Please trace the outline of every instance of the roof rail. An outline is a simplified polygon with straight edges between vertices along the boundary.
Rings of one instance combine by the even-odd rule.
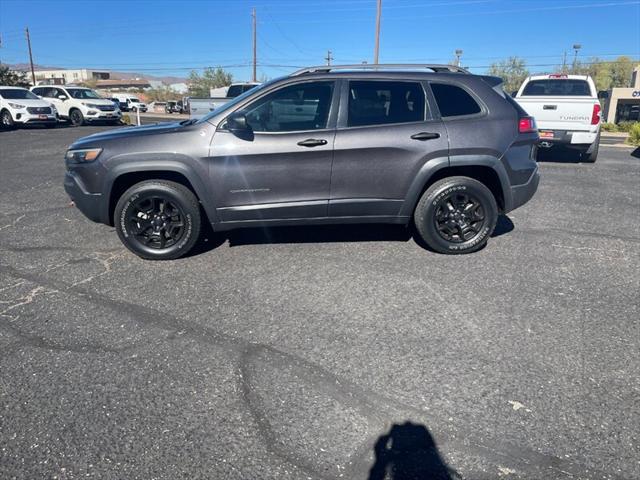
[[[462,73],[471,74],[468,70],[458,66],[442,64],[352,64],[348,65],[315,66],[301,69],[291,74],[291,76],[296,76],[311,73],[326,73],[337,70],[369,70],[422,69],[429,69],[436,73],[441,73],[445,72],[452,73]]]

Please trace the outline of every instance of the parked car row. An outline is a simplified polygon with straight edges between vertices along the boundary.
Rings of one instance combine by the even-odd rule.
[[[43,85],[33,87],[29,90],[19,87],[0,86],[0,122],[4,128],[12,128],[19,124],[43,124],[49,127],[54,127],[60,121],[69,121],[74,127],[98,121],[116,124],[120,123],[122,115],[119,107],[110,99],[105,99],[92,89],[73,85]]]

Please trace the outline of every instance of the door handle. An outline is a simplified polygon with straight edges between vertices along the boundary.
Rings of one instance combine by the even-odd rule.
[[[440,134],[438,133],[424,132],[420,132],[410,136],[411,139],[423,141],[440,138]]]
[[[297,145],[307,147],[313,147],[325,145],[328,143],[327,140],[321,139],[307,139],[297,143]]]

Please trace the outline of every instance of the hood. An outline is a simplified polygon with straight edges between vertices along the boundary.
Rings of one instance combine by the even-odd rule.
[[[40,99],[2,99],[8,103],[12,103],[22,105],[26,107],[48,107],[52,106],[52,102],[50,102]]]
[[[119,139],[129,138],[150,135],[160,134],[186,128],[178,122],[166,122],[157,124],[141,126],[133,126],[125,127],[98,133],[80,138],[73,143],[70,148],[79,148],[91,145],[98,144],[103,141],[109,141]]]

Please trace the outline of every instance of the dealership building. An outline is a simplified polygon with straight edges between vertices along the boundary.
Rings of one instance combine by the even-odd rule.
[[[614,88],[608,91],[604,99],[604,106],[603,121],[610,123],[619,123],[623,121],[640,121],[640,64],[633,69],[631,87],[627,88]]]

